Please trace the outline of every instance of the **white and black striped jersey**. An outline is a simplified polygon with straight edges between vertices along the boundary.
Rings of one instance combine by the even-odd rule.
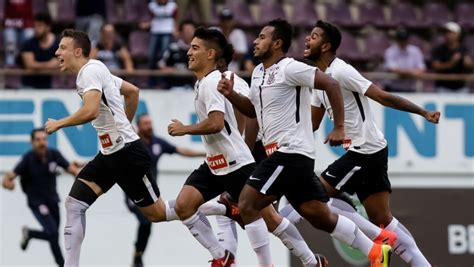
[[[382,132],[376,126],[369,104],[368,99],[365,94],[372,83],[366,79],[354,68],[339,58],[335,58],[325,72],[334,79],[339,82],[344,103],[345,119],[344,123],[346,135],[351,141],[351,145],[349,149],[355,152],[366,154],[372,154],[386,147],[387,143]],[[318,107],[324,107],[332,120],[332,109],[326,93],[320,90],[314,90],[313,94],[312,105]]]
[[[257,118],[262,135],[262,139],[268,154],[276,150],[285,153],[297,153],[315,159],[314,139],[312,130],[311,113],[311,91],[314,85],[314,81],[316,68],[297,61],[291,58],[284,58],[273,65],[266,69],[261,63],[253,70],[249,98],[255,108]]]
[[[207,119],[209,113],[215,111],[224,112],[225,127],[218,133],[201,136],[207,156],[206,162],[213,174],[218,175],[224,175],[234,171],[245,165],[252,163],[254,160],[248,147],[244,141],[238,129],[233,107],[231,103],[217,90],[217,85],[221,78],[221,72],[214,70],[195,83],[195,109],[200,122]],[[235,75],[234,81],[237,85],[241,78]],[[226,72],[227,78],[230,78],[230,72]]]
[[[82,99],[85,93],[90,90],[97,90],[101,92],[102,99],[100,103],[100,109],[98,117],[92,121],[93,127],[97,130],[101,147],[101,152],[106,155],[113,153],[121,149],[125,144],[139,139],[125,113],[124,106],[124,100],[120,93],[120,89],[122,84],[122,79],[112,75],[105,65],[97,60],[91,59],[80,69],[76,80],[77,92]]]

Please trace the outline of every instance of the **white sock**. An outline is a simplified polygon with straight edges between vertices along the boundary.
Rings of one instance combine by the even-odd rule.
[[[214,200],[212,200],[207,202],[206,202],[200,206],[198,210],[202,213],[207,216],[214,215],[225,215],[226,211],[226,206]]]
[[[283,208],[279,211],[279,214],[283,217],[287,218],[290,222],[291,223],[295,225],[303,220],[303,217],[289,204]]]
[[[225,250],[219,243],[213,232],[210,224],[206,217],[198,211],[187,219],[182,221],[184,225],[188,228],[193,236],[207,249],[208,249],[214,259],[218,259],[225,256]]]
[[[331,198],[329,202],[328,201],[328,206],[332,212],[346,217],[355,223],[364,234],[372,240],[373,240],[381,233],[381,229],[359,214],[352,206],[345,202],[339,199],[335,198]]]
[[[284,218],[280,224],[272,233],[279,238],[283,243],[295,256],[299,258],[305,267],[314,266],[318,263],[313,253],[308,246],[294,225],[290,223],[288,219]]]
[[[338,220],[336,226],[331,235],[337,239],[352,247],[360,250],[364,255],[368,256],[371,249],[374,244],[371,240],[360,231],[356,224],[347,218],[341,215],[338,215]]]
[[[81,247],[85,234],[86,220],[85,213],[89,206],[87,203],[78,200],[68,195],[65,202],[66,212],[66,225],[64,230],[65,246],[65,267],[74,267],[79,266]]]
[[[235,255],[237,254],[238,240],[236,225],[235,221],[227,217],[223,216],[216,216],[216,220],[219,230],[218,234],[217,235],[219,243],[227,250],[231,252]]]
[[[405,262],[410,264],[413,267],[426,267],[431,265],[418,248],[414,239],[410,232],[394,217],[393,217],[391,222],[386,227],[386,229],[395,232],[397,235],[397,239],[393,247],[393,251],[402,258]]]
[[[269,238],[266,225],[262,217],[252,223],[245,225],[245,230],[248,236],[251,245],[257,255],[259,264],[260,267],[267,266],[272,266],[271,254],[270,253]]]
[[[170,221],[179,220],[181,219],[177,216],[175,209],[176,200],[168,200],[170,201],[165,201],[165,207],[166,221]]]

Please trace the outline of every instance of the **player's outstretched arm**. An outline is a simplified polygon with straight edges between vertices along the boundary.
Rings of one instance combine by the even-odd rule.
[[[334,127],[333,131],[327,136],[325,143],[329,142],[330,146],[337,146],[342,144],[345,137],[344,128],[344,105],[341,90],[338,82],[323,72],[321,71],[316,71],[314,83],[314,88],[325,91],[327,95],[333,111]]]
[[[384,106],[390,107],[395,109],[412,113],[417,114],[423,117],[427,120],[433,123],[439,123],[440,113],[439,111],[428,111],[419,106],[414,103],[403,97],[392,94],[381,89],[377,85],[373,84],[368,88],[365,94],[368,97],[379,103]]]
[[[7,171],[2,181],[2,184],[3,188],[10,190],[13,190],[15,186],[14,180],[17,176],[17,174],[13,171]]]
[[[182,156],[189,157],[205,157],[206,155],[206,153],[201,151],[197,151],[184,147],[177,147],[176,150],[177,153]]]
[[[222,73],[220,82],[219,80],[217,90],[222,94],[233,104],[233,106],[246,116],[252,118],[256,118],[255,108],[247,97],[241,95],[233,90],[234,84],[234,73],[231,74],[230,79],[226,78],[224,73]]]
[[[182,136],[187,134],[194,135],[205,135],[217,133],[221,131],[224,127],[224,113],[220,111],[213,111],[208,114],[208,118],[196,124],[190,125],[183,125],[179,120],[173,119],[171,124],[169,124],[168,129],[168,133],[172,136]]]
[[[120,93],[124,96],[124,103],[125,113],[127,117],[127,119],[131,122],[133,119],[137,109],[139,100],[139,88],[132,84],[126,81],[123,81],[120,89]]]
[[[45,130],[49,135],[60,129],[68,126],[84,124],[93,120],[99,115],[99,110],[101,98],[101,91],[92,89],[86,92],[83,96],[83,106],[78,110],[74,113],[67,117],[63,118],[59,120],[49,119],[45,124]]]

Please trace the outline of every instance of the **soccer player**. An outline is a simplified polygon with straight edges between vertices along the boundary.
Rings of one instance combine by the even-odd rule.
[[[64,266],[64,259],[59,244],[59,235],[58,231],[60,222],[59,204],[59,197],[56,188],[57,167],[60,166],[69,173],[75,176],[78,172],[78,168],[76,163],[70,164],[62,155],[59,151],[48,147],[47,135],[43,128],[32,129],[31,136],[31,141],[32,149],[25,154],[13,170],[6,173],[2,184],[5,189],[13,190],[15,186],[14,180],[17,176],[21,177],[20,182],[23,190],[27,197],[27,203],[34,216],[43,228],[43,231],[34,230],[24,227],[22,231],[23,237],[21,243],[21,249],[25,251],[31,239],[38,239],[48,241],[54,256],[56,263],[60,266]]]
[[[337,57],[336,53],[341,41],[341,33],[336,27],[326,22],[318,21],[309,36],[306,37],[306,48],[304,52],[305,58],[314,62],[319,69],[332,77],[340,83],[342,96],[344,101],[346,138],[350,139],[351,143],[346,153],[323,171],[320,178],[331,197],[340,192],[356,193],[366,210],[372,224],[360,216],[352,207],[337,199],[333,199],[331,204],[332,210],[353,220],[363,231],[370,238],[378,242],[383,241],[383,230],[375,225],[384,225],[385,229],[396,233],[396,239],[388,240],[393,245],[395,253],[412,266],[418,267],[431,265],[419,250],[413,237],[405,227],[391,213],[389,203],[391,188],[387,173],[388,148],[386,139],[376,125],[369,104],[369,98],[385,106],[420,115],[430,122],[438,124],[440,112],[426,110],[404,98],[384,91],[374,84],[360,75],[353,67]],[[326,111],[333,120],[333,107],[324,91],[314,90],[312,101],[313,127],[317,129]]]
[[[291,24],[284,20],[278,19],[270,22],[263,28],[255,41],[254,54],[262,63],[253,70],[249,99],[234,92],[232,79],[222,78],[217,88],[232,104],[249,117],[256,117],[261,130],[268,158],[262,161],[244,186],[239,199],[239,207],[248,237],[252,244],[268,244],[268,237],[259,234],[266,226],[259,214],[261,210],[284,195],[295,208],[315,227],[330,233],[336,238],[351,246],[360,250],[369,258],[373,266],[388,266],[391,248],[387,245],[376,244],[363,234],[354,223],[345,217],[331,213],[327,205],[328,197],[321,182],[315,177],[313,172],[315,155],[311,119],[311,88],[320,88],[327,94],[334,111],[334,128],[326,140],[332,145],[341,145],[344,139],[344,113],[342,97],[338,83],[317,69],[284,56],[290,47],[293,32]],[[253,248],[262,249],[261,245]],[[318,266],[324,266],[318,262]]]
[[[49,119],[45,125],[46,133],[51,134],[62,128],[74,125],[80,125],[91,121],[98,134],[101,146],[100,151],[93,160],[84,167],[78,175],[65,202],[66,212],[66,224],[64,233],[66,251],[65,266],[79,266],[79,262],[81,246],[85,233],[85,213],[100,195],[108,191],[116,182],[147,218],[153,222],[166,220],[165,206],[151,172],[151,159],[146,147],[139,139],[130,122],[133,118],[138,104],[139,89],[133,85],[113,75],[102,62],[89,58],[91,46],[90,40],[86,33],[66,28],[62,33],[59,47],[56,53],[60,63],[60,71],[68,71],[77,74],[76,84],[78,93],[83,101],[83,106],[70,116],[57,120]]]
[[[151,117],[146,112],[137,116],[136,120],[137,132],[141,140],[145,145],[151,157],[151,171],[156,183],[158,172],[157,165],[159,160],[163,154],[178,154],[187,157],[204,157],[206,153],[197,151],[181,146],[175,146],[160,137],[154,135]],[[133,202],[126,196],[126,203],[128,208],[136,217],[139,223],[135,245],[135,250],[133,262],[133,267],[138,267],[143,266],[143,262],[142,257],[146,249],[151,232],[152,223],[144,216]]]

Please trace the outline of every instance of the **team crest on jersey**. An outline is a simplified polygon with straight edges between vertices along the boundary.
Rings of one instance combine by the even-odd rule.
[[[274,83],[275,81],[275,79],[276,71],[273,71],[269,73],[269,76],[267,80],[267,84],[270,85]]]

